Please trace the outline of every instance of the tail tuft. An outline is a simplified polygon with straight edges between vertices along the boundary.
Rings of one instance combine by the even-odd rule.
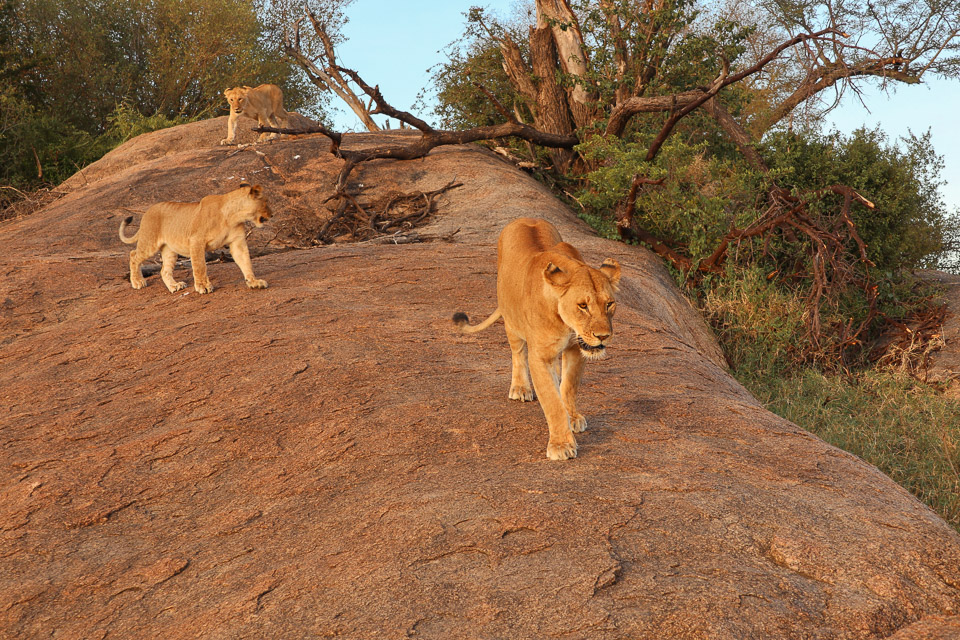
[[[461,326],[466,325],[469,321],[468,316],[462,312],[456,312],[453,316],[452,320],[456,325]]]
[[[127,216],[129,217],[125,218],[124,223],[125,224],[129,225],[133,220],[133,216]]]

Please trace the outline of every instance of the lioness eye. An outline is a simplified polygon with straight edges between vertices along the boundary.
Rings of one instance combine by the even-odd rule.
[[[588,308],[588,304],[584,302],[578,304],[578,307],[582,310],[586,311]]]
[[[615,302],[613,301],[611,301],[607,303],[607,308],[608,310],[613,308],[615,306]]]

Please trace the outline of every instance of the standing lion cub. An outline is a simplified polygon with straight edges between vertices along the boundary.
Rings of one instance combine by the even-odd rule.
[[[565,460],[577,456],[577,444],[573,433],[586,430],[587,420],[577,409],[576,398],[585,359],[598,359],[604,357],[606,344],[612,334],[612,318],[616,305],[614,296],[621,273],[620,264],[607,258],[597,270],[585,264],[576,248],[563,241],[554,226],[542,219],[521,218],[508,224],[501,233],[498,244],[497,286],[498,308],[481,324],[470,326],[466,314],[457,313],[452,317],[462,333],[472,333],[485,329],[502,317],[512,352],[512,379],[508,398],[522,401],[533,401],[535,391],[548,423],[549,437],[547,457],[552,460]]]
[[[140,264],[159,250],[162,256],[161,278],[170,292],[174,293],[186,287],[186,283],[174,280],[173,273],[177,255],[189,256],[192,264],[195,290],[201,294],[212,292],[213,287],[207,276],[205,253],[229,244],[231,255],[243,274],[249,288],[267,288],[267,282],[254,276],[246,239],[245,222],[251,221],[258,227],[273,216],[259,186],[242,183],[240,187],[225,194],[205,196],[198,203],[162,202],[153,205],[143,214],[138,231],[131,237],[125,236],[125,230],[134,217],[128,217],[121,223],[119,234],[121,241],[127,244],[137,243],[137,247],[129,253],[130,279],[133,289],[140,289],[148,285],[140,270]]]
[[[225,89],[224,94],[230,106],[227,137],[220,141],[222,145],[234,143],[236,131],[236,123],[241,115],[257,120],[261,126],[268,126],[276,128],[289,128],[289,114],[283,109],[283,96],[282,91],[278,86],[271,84],[262,84],[254,88],[247,86]],[[281,135],[276,133],[261,133],[257,141],[271,140]]]

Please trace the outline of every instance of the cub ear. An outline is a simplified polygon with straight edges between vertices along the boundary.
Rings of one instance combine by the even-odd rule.
[[[569,279],[569,275],[554,264],[554,263],[549,262],[543,273],[544,280],[548,283],[554,286],[562,286],[568,283]]]
[[[260,185],[255,185],[250,187],[250,195],[256,198],[260,197],[262,193],[262,189]]]
[[[600,266],[600,271],[605,274],[616,290],[621,276],[621,266],[617,261],[611,258],[607,258]]]

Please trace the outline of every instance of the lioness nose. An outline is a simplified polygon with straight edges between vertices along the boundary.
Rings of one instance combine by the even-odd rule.
[[[609,333],[595,333],[594,335],[596,338],[602,342],[609,338],[611,334]]]

